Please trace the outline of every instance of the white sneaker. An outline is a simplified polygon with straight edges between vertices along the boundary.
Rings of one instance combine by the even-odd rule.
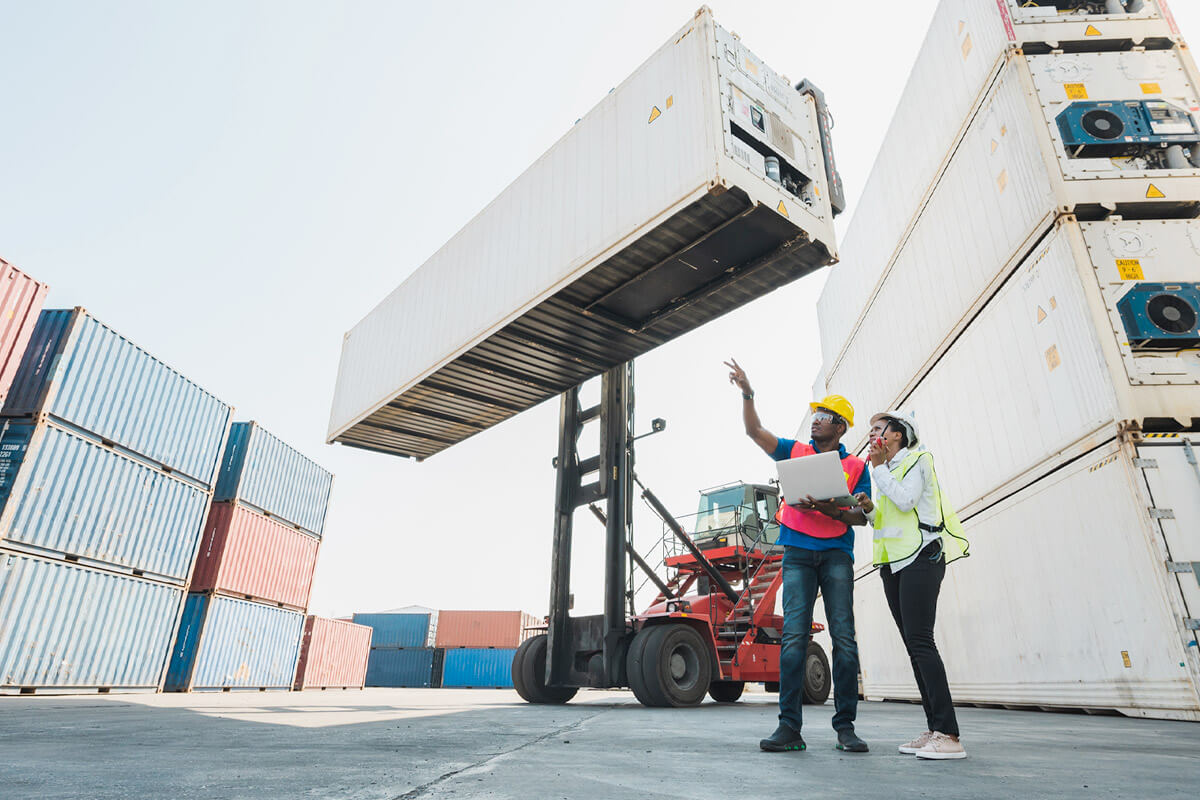
[[[898,751],[902,754],[910,755],[914,754],[928,743],[933,735],[933,731],[926,731],[905,744],[899,746]]]
[[[920,759],[946,760],[951,759],[962,759],[968,757],[960,741],[940,732],[934,732],[927,743],[914,754]]]

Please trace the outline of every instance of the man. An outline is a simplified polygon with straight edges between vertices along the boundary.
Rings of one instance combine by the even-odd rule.
[[[899,748],[899,752],[925,759],[965,759],[945,669],[934,640],[934,625],[938,595],[947,564],[968,554],[968,545],[955,511],[945,503],[934,469],[932,453],[915,449],[920,437],[914,417],[891,410],[871,417],[869,459],[875,499],[856,494],[859,504],[874,525],[873,560],[880,570],[885,596],[908,653],[927,719],[927,730]]]
[[[801,734],[802,718],[802,689],[814,606],[818,588],[823,596],[833,647],[833,675],[835,710],[832,722],[837,734],[839,750],[857,753],[868,752],[868,746],[854,731],[858,693],[857,679],[859,666],[853,614],[853,524],[865,524],[865,517],[859,509],[845,509],[809,498],[783,498],[776,520],[781,524],[778,542],[785,547],[782,567],[784,620],[780,659],[779,726],[771,736],[760,741],[761,750],[775,752],[807,749]],[[742,391],[742,412],[746,435],[777,461],[829,451],[839,451],[850,493],[870,492],[870,481],[863,461],[848,454],[839,441],[853,423],[853,407],[845,398],[834,395],[812,404],[811,440],[806,444],[775,436],[762,426],[755,408],[754,393],[744,370],[731,358],[729,380]]]

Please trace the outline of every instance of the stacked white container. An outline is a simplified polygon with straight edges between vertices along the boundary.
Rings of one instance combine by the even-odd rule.
[[[942,478],[966,523],[974,556],[949,569],[939,609],[939,637],[957,702],[1116,709],[1135,715],[1200,719],[1200,541],[1181,532],[1200,529],[1200,478],[1192,443],[1200,444],[1200,220],[1200,77],[1163,0],[1052,3],[1009,0],[942,0],[819,305],[824,363],[817,389],[847,395],[861,412],[846,444],[862,451],[870,412],[894,407],[916,412]],[[864,693],[870,698],[916,698],[911,669],[870,563],[870,537],[862,536],[856,558],[861,578],[856,595]]]

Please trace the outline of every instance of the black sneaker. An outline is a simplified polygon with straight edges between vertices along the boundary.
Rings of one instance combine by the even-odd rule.
[[[868,752],[869,748],[866,742],[856,735],[853,729],[838,730],[838,742],[835,749],[847,752],[860,753]]]
[[[796,751],[802,751],[806,749],[806,745],[799,732],[795,731],[785,724],[781,722],[774,733],[769,737],[760,741],[760,748],[764,751],[773,752]]]

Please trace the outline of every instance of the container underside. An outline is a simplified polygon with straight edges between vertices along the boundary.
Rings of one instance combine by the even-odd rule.
[[[545,300],[333,439],[345,445],[422,460],[607,370],[644,353],[832,262],[828,249],[775,210],[754,203],[737,188],[707,195],[679,212],[553,296]]]

